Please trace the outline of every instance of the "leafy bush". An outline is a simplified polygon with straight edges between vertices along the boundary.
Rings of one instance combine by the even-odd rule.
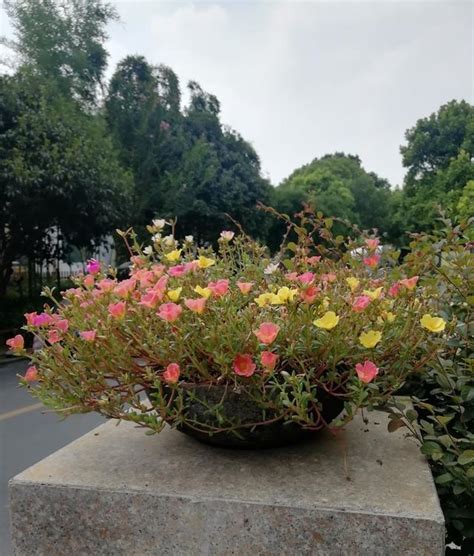
[[[441,346],[436,356],[428,362],[426,371],[415,379],[411,379],[403,391],[411,395],[416,412],[399,405],[392,414],[391,429],[406,425],[420,442],[422,453],[426,455],[431,465],[447,525],[447,540],[462,548],[462,554],[474,554],[474,371],[473,344],[474,258],[468,236],[470,221],[454,227],[449,219],[443,219],[445,229],[432,235],[417,235],[411,245],[412,250],[401,271],[420,273],[426,293],[431,292],[439,314],[448,321],[454,323],[446,342]],[[456,549],[452,554],[460,554]]]

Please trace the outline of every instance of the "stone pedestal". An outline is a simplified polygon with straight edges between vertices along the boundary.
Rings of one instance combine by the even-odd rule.
[[[259,452],[229,450],[207,447],[171,429],[151,438],[129,423],[108,422],[15,477],[10,484],[13,542],[17,556],[108,555],[112,556],[299,555],[444,555],[444,531],[443,518],[428,465],[413,442],[404,438],[402,433],[388,434],[385,414],[371,413],[369,428],[358,418],[335,437],[323,432],[312,443]]]

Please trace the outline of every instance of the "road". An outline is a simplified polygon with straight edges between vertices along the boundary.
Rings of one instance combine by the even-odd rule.
[[[27,366],[27,361],[17,361],[0,365],[0,556],[8,556],[12,554],[9,529],[9,516],[7,483],[10,478],[100,424],[103,420],[100,416],[93,414],[72,416],[62,421],[53,413],[44,413],[41,404],[24,389],[18,387],[17,374],[23,374]]]

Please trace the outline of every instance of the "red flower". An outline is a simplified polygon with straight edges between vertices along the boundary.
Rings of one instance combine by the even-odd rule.
[[[238,354],[235,358],[233,364],[233,368],[235,373],[240,376],[250,377],[254,374],[256,367],[255,363],[253,361],[251,356],[247,354]]]
[[[306,303],[310,304],[314,302],[318,294],[321,290],[318,286],[312,285],[310,285],[302,291],[301,292],[301,297],[305,303]]]
[[[375,268],[378,264],[380,260],[380,255],[376,254],[373,254],[363,259],[364,264],[370,267],[371,268]]]
[[[364,310],[371,302],[371,298],[366,295],[362,295],[357,297],[352,305],[352,309],[356,312],[360,312]]]
[[[280,330],[280,327],[270,322],[265,322],[260,325],[259,329],[254,331],[255,336],[258,338],[261,343],[268,345],[272,343],[276,338]]]
[[[166,382],[171,383],[177,383],[178,380],[180,375],[180,368],[178,364],[176,363],[172,363],[167,366],[167,367],[163,374],[163,377]]]

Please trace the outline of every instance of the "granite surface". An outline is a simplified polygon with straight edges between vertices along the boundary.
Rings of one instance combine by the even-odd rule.
[[[203,445],[176,431],[168,429],[151,438],[131,424],[110,422],[96,429],[15,477],[10,484],[13,542],[17,556],[108,555],[112,556],[207,555],[444,555],[444,524],[430,470],[415,444],[400,433],[386,433],[386,415],[372,412],[369,427],[358,418],[336,436],[323,432],[306,444],[262,451],[235,451]]]

